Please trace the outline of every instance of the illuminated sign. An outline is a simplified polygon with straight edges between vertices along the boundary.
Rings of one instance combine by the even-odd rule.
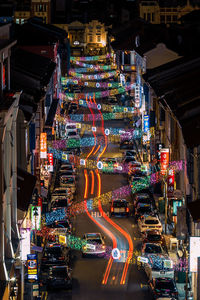
[[[41,133],[40,136],[40,158],[45,158],[46,160],[47,156],[47,133]]]
[[[37,254],[28,254],[27,257],[28,274],[28,279],[30,282],[38,280],[38,265]]]
[[[161,173],[163,176],[167,174],[167,169],[169,165],[169,150],[168,148],[164,148],[160,150],[160,157],[161,169]]]
[[[174,187],[174,180],[175,174],[174,176],[174,171],[173,169],[169,169],[168,173],[167,184],[167,192],[168,198],[169,198],[173,197]]]
[[[149,115],[144,115],[144,131],[145,133],[149,132],[150,127],[149,120]]]
[[[183,206],[182,205],[182,200],[179,200],[173,199],[173,216],[177,216],[177,207]]]
[[[31,209],[31,216],[32,228],[33,230],[37,229],[35,230],[40,230],[41,228],[41,206],[32,206]]]
[[[120,252],[118,248],[113,248],[112,253],[113,260],[114,259],[119,259],[121,255],[120,256]]]
[[[30,228],[20,228],[20,233],[21,237],[20,241],[21,255],[21,259],[22,261],[26,261],[27,260],[27,256],[30,252]]]
[[[53,153],[48,153],[48,160],[49,164],[48,168],[49,172],[53,172]]]
[[[140,106],[140,88],[138,84],[136,84],[135,89],[135,108],[139,108]]]
[[[197,272],[197,262],[198,258],[200,255],[199,248],[200,250],[200,237],[192,237],[188,238],[190,239],[190,249],[189,262],[190,272]]]

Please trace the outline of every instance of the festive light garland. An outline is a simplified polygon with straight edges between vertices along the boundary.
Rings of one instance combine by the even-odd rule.
[[[86,97],[91,97],[95,96],[95,99],[103,98],[108,97],[115,95],[124,93],[131,90],[135,88],[135,83],[131,84],[127,84],[125,87],[121,87],[114,89],[104,91],[94,92],[96,93],[91,92],[83,93],[70,93],[64,94],[66,93],[60,93],[59,95],[59,99],[64,100],[73,100],[86,99]]]
[[[99,88],[105,89],[112,88],[118,88],[122,86],[121,83],[117,82],[102,82],[84,81],[80,80],[82,79],[76,78],[71,78],[61,77],[61,82],[63,89],[69,84],[72,85],[76,85],[84,87]]]
[[[133,107],[126,107],[117,105],[101,104],[103,105],[98,104],[101,105],[98,107],[101,107],[101,111],[112,112],[114,113],[119,112],[130,112],[134,113],[135,112],[135,108]],[[79,106],[87,107],[87,102],[85,100],[79,99]],[[89,107],[93,109],[97,109],[97,107],[95,103],[88,103],[88,107]]]
[[[76,61],[72,61],[72,65],[73,64],[77,65],[84,68],[79,68],[75,67],[75,70],[80,73],[85,72],[86,72],[85,69],[87,70],[89,69],[91,71],[103,71],[112,70],[117,68],[117,66],[113,64],[109,65],[101,65],[87,64],[82,62]]]
[[[79,73],[74,70],[70,69],[72,70],[69,70],[69,75],[75,78],[83,80],[99,80],[111,78],[116,76],[120,73],[118,72],[120,71],[116,70],[108,72],[92,74],[92,75],[83,74]]]
[[[133,117],[133,113],[131,112],[120,112],[118,113],[103,113],[103,116],[104,120],[120,119],[129,118]],[[92,114],[70,114],[68,120],[71,120],[73,122],[85,122],[92,121]],[[95,118],[95,121],[101,121],[101,116],[98,114],[94,114]]]
[[[70,61],[96,61],[103,60],[107,58],[111,58],[112,56],[113,55],[109,53],[105,55],[91,56],[85,56],[81,57],[73,56],[70,57]]]

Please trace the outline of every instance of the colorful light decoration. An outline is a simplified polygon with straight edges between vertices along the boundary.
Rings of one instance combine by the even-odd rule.
[[[113,57],[111,56],[113,55],[109,53],[105,55],[93,56],[86,56],[80,57],[72,56],[70,57],[70,61],[96,61],[103,60],[109,58]]]
[[[92,74],[93,75],[82,74],[75,71],[75,68],[72,72],[72,70],[69,71],[69,75],[71,76],[75,79],[76,78],[78,80],[101,80],[106,79],[117,76],[119,73],[120,72],[116,70],[108,72]]]
[[[103,116],[104,120],[120,119],[124,119],[124,117],[130,118],[133,117],[133,113],[131,112],[120,112],[118,113],[103,113]],[[69,117],[68,121],[79,122],[85,122],[92,121],[92,114],[70,114]],[[95,121],[101,121],[101,116],[98,114],[94,114]]]
[[[81,71],[80,72],[86,72],[84,71],[81,70],[84,68],[88,69],[90,69],[92,71],[105,71],[115,69],[117,69],[117,66],[113,64],[109,65],[100,65],[88,64],[78,61],[72,61],[72,64],[79,65],[77,66],[84,67],[82,68],[80,68]],[[78,73],[79,71],[77,70],[79,70],[77,67],[75,68]]]
[[[76,78],[70,78],[62,77],[61,80],[61,82],[63,89],[69,84],[74,85],[96,88],[108,89],[111,88],[118,88],[122,86],[121,83],[115,82],[102,82],[84,81],[80,80],[82,79]]]
[[[135,88],[135,83],[131,84],[127,84],[125,87],[121,87],[114,89],[104,91],[94,92],[96,93],[91,92],[83,93],[70,93],[64,94],[66,93],[61,93],[59,94],[59,98],[62,100],[73,100],[86,99],[86,97],[91,97],[95,96],[95,99],[103,98],[108,97],[115,95],[124,93],[131,90]]]

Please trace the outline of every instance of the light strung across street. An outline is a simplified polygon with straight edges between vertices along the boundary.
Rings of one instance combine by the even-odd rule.
[[[76,85],[84,87],[100,88],[104,89],[111,88],[118,88],[122,86],[121,83],[113,81],[114,82],[98,82],[88,81],[84,81],[79,78],[73,78],[61,77],[61,82],[63,89],[69,84],[72,85]]]
[[[95,96],[95,99],[103,98],[108,97],[115,95],[122,94],[128,91],[135,89],[135,83],[131,83],[127,84],[123,87],[107,90],[95,92],[79,93],[63,93],[63,92],[59,94],[59,99],[63,100],[67,100],[86,99],[87,97],[91,97]]]
[[[74,68],[73,70],[69,70],[69,75],[75,78],[83,80],[98,80],[107,79],[118,76],[119,72],[119,71],[116,70],[108,72],[98,73],[89,75],[85,74],[78,73]]]
[[[73,56],[70,57],[70,61],[96,61],[103,60],[109,58],[113,57],[112,56],[112,54],[110,53],[108,53],[104,55],[92,56],[85,56],[81,57]]]

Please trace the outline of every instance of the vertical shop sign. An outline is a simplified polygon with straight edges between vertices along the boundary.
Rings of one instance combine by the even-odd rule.
[[[20,228],[20,233],[21,237],[20,241],[21,255],[21,259],[22,261],[26,261],[27,260],[27,256],[30,252],[30,228]]]
[[[175,174],[174,176],[174,171],[173,169],[169,169],[168,173],[167,184],[167,192],[168,198],[169,198],[173,197],[174,187],[174,180]]]
[[[40,230],[41,228],[41,206],[32,206],[31,211],[31,215],[32,229],[35,230]]]
[[[147,133],[149,132],[150,127],[149,124],[150,126],[149,121],[149,115],[144,115],[144,132]]]
[[[40,158],[45,158],[46,160],[47,156],[47,133],[41,133],[40,136]]]
[[[48,153],[48,164],[49,164],[48,168],[49,172],[53,172],[53,153]]]
[[[28,274],[28,279],[30,282],[37,281],[38,279],[38,263],[37,254],[28,254],[27,257]]]
[[[167,173],[167,169],[169,165],[169,148],[164,148],[160,150],[160,155],[161,153],[160,157],[161,169],[161,175],[165,176]]]
[[[137,84],[136,83],[135,90],[135,108],[139,108],[140,106],[140,86]]]

